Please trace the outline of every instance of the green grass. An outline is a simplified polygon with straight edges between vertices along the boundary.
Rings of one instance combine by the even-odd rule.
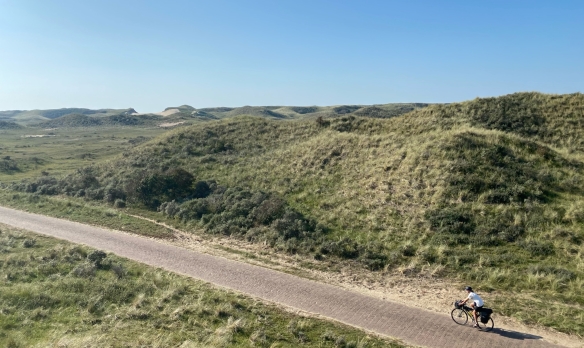
[[[44,172],[53,175],[62,175],[93,163],[113,157],[163,133],[168,130],[157,127],[112,127],[90,128],[75,128],[73,132],[70,128],[56,129],[47,129],[27,127],[23,129],[0,130],[0,161],[8,155],[15,163],[17,170],[4,171],[0,162],[0,182],[6,183],[20,180],[24,178],[38,177]],[[26,137],[32,135],[43,135],[48,136],[41,138]]]
[[[124,211],[115,209],[111,207],[70,197],[50,197],[39,195],[0,190],[0,200],[3,206],[10,207],[35,213],[89,224],[141,235],[160,238],[170,238],[174,235],[172,231],[162,226],[128,215]]]
[[[295,315],[272,305],[263,304],[246,296],[215,288],[205,283],[126,260],[112,255],[100,254],[92,249],[6,227],[0,226],[0,301],[0,347],[86,346],[99,347],[113,346],[136,347],[294,347],[300,345],[310,347],[403,347],[398,342],[373,337],[353,328],[331,322]]]
[[[193,184],[204,182],[216,188],[205,198],[187,190],[184,195],[154,197],[167,201],[164,219],[174,218],[188,230],[224,235],[272,245],[275,250],[328,260],[344,261],[371,270],[415,275],[440,276],[468,283],[483,291],[497,293],[499,313],[515,316],[528,323],[539,323],[565,332],[584,335],[583,321],[571,315],[584,307],[584,132],[584,98],[582,94],[560,95],[520,93],[496,98],[488,98],[446,105],[432,105],[401,116],[381,119],[354,116],[360,109],[338,108],[338,112],[354,110],[350,115],[283,122],[254,117],[243,117],[204,123],[173,131],[61,180],[36,181],[45,192],[77,194],[87,181],[90,196],[114,202],[116,197],[126,200],[132,209],[147,210],[137,188],[154,187],[171,177],[169,170],[183,168],[194,176]],[[279,197],[284,201],[283,208],[270,211],[265,197]],[[524,301],[529,305],[517,307],[513,302],[518,293]],[[296,213],[296,218],[283,218],[285,208]],[[33,190],[35,183],[19,185],[21,190]],[[269,219],[258,219],[264,212],[270,212]],[[283,109],[274,107],[265,110],[282,113]],[[316,116],[318,110],[299,110]],[[310,223],[314,222],[319,228],[304,228]],[[234,110],[210,111],[227,113]]]

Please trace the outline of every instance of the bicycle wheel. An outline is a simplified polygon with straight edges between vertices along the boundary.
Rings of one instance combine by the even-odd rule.
[[[489,318],[489,321],[486,323],[482,323],[479,318],[477,324],[482,331],[491,331],[494,327],[494,322],[492,318]]]
[[[468,321],[468,314],[462,309],[458,309],[456,308],[452,310],[451,315],[452,319],[458,324],[461,325],[465,325]]]

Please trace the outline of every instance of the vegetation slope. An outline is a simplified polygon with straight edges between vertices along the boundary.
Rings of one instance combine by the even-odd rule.
[[[161,116],[145,115],[136,116],[123,114],[99,117],[89,116],[81,114],[71,114],[63,116],[40,123],[39,126],[45,128],[77,127],[94,127],[103,126],[107,127],[118,126],[136,126],[153,125],[163,119]]]
[[[584,334],[584,123],[584,95],[552,95],[522,93],[446,105],[432,105],[395,118],[379,119],[356,117],[356,109],[343,116],[288,122],[249,117],[240,117],[176,130],[124,153],[119,159],[80,170],[64,179],[47,177],[15,186],[19,190],[48,194],[67,194],[124,205],[128,204],[162,212],[167,217],[214,234],[230,236],[268,244],[283,252],[298,253],[324,260],[343,259],[374,271],[399,272],[403,274],[453,277],[471,282],[484,291],[503,291],[515,296],[497,304],[500,313],[519,316],[522,320],[547,325],[566,332]]]

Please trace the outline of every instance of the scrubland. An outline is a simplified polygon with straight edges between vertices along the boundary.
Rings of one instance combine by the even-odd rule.
[[[68,200],[86,200],[116,209],[137,209],[182,229],[265,244],[282,253],[295,254],[317,260],[347,263],[366,272],[398,273],[408,277],[438,277],[466,282],[483,291],[502,293],[493,304],[499,314],[512,316],[526,323],[544,325],[569,333],[584,335],[584,172],[584,95],[553,95],[521,93],[445,105],[431,105],[396,117],[378,118],[358,116],[359,108],[340,114],[290,121],[244,116],[208,122],[173,130],[113,157],[59,176],[49,175],[5,185],[11,191],[21,195],[5,204],[35,206],[35,201],[49,195]]]

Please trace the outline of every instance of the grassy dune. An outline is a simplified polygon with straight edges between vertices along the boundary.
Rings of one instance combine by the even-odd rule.
[[[5,347],[89,346],[160,347],[291,347],[300,345],[310,347],[403,347],[399,343],[373,337],[349,327],[289,313],[275,306],[262,304],[244,296],[215,288],[204,283],[156,269],[80,246],[0,226],[0,276],[4,280],[0,285],[0,346]]]
[[[23,184],[16,188],[29,192],[78,195],[154,210],[158,207],[170,219],[181,220],[184,226],[269,244],[281,252],[298,253],[319,259],[342,260],[373,271],[454,278],[474,284],[483,291],[503,292],[510,296],[495,304],[500,314],[517,316],[522,321],[550,326],[562,331],[584,335],[584,227],[584,96],[523,93],[446,105],[432,105],[398,117],[379,119],[356,117],[357,109],[349,115],[297,121],[276,121],[251,117],[240,117],[178,129],[128,151],[116,159],[103,162],[60,181],[56,179]],[[192,183],[192,189],[181,193],[171,187],[180,179]],[[178,175],[177,167],[191,174]]]

